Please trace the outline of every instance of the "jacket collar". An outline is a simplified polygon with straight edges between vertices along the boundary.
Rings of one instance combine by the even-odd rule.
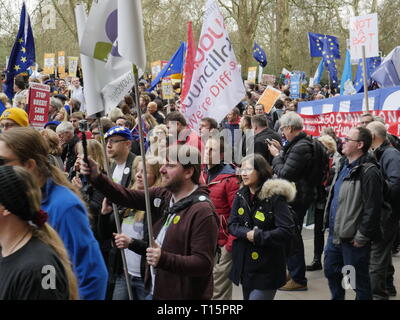
[[[307,134],[303,131],[301,132],[295,137],[294,138],[294,139],[286,144],[283,148],[285,151],[289,149],[290,147],[294,145],[299,141],[302,139],[303,139],[307,137]]]
[[[375,150],[374,151],[373,153],[376,158],[378,161],[380,160],[382,156],[385,151],[386,150],[391,146],[388,140],[385,140],[382,145]]]

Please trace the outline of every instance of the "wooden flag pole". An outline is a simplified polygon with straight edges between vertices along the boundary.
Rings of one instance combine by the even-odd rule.
[[[368,90],[367,77],[367,73],[366,66],[367,68],[366,61],[366,57],[365,46],[362,46],[362,53],[363,59],[362,57],[363,63],[363,73],[364,91],[364,97],[366,109],[367,112],[369,112],[369,107]]]

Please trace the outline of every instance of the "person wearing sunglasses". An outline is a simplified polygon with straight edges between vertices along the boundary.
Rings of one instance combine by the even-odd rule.
[[[343,277],[342,268],[346,266],[351,266],[350,272],[356,284],[355,291],[357,300],[372,300],[372,293],[369,269],[371,248],[371,242],[380,238],[380,217],[383,204],[383,179],[375,159],[368,152],[372,143],[372,136],[369,130],[360,126],[350,130],[344,141],[343,151],[344,155],[336,171],[328,197],[325,213],[325,220],[329,228],[329,234],[325,250],[324,269],[333,300],[345,300],[345,290],[342,284]]]

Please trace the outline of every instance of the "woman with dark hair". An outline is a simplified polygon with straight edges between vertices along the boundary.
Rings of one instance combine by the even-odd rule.
[[[0,294],[0,300],[64,300],[69,299],[74,300],[78,299],[78,292],[77,281],[72,269],[71,263],[63,243],[57,233],[47,222],[48,216],[44,211],[40,210],[41,200],[41,192],[32,175],[26,170],[20,167],[6,166],[2,165],[0,169]],[[49,281],[43,281],[47,277]]]
[[[272,179],[272,169],[264,157],[258,154],[252,154],[242,160],[240,169],[243,186],[238,192],[234,201],[228,225],[230,233],[235,237],[232,254],[233,264],[229,278],[237,285],[241,282],[244,300],[273,300],[277,289],[283,286],[286,282],[286,249],[292,238],[292,231],[295,225],[287,203],[295,198],[296,191],[293,185],[288,181],[279,179]]]

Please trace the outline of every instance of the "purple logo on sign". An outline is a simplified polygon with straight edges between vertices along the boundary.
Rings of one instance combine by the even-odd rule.
[[[106,21],[105,30],[106,34],[109,39],[113,44],[112,50],[111,51],[111,55],[115,56],[116,57],[121,57],[118,51],[118,43],[114,44],[117,39],[118,35],[118,15],[117,10],[114,10],[109,16]]]

